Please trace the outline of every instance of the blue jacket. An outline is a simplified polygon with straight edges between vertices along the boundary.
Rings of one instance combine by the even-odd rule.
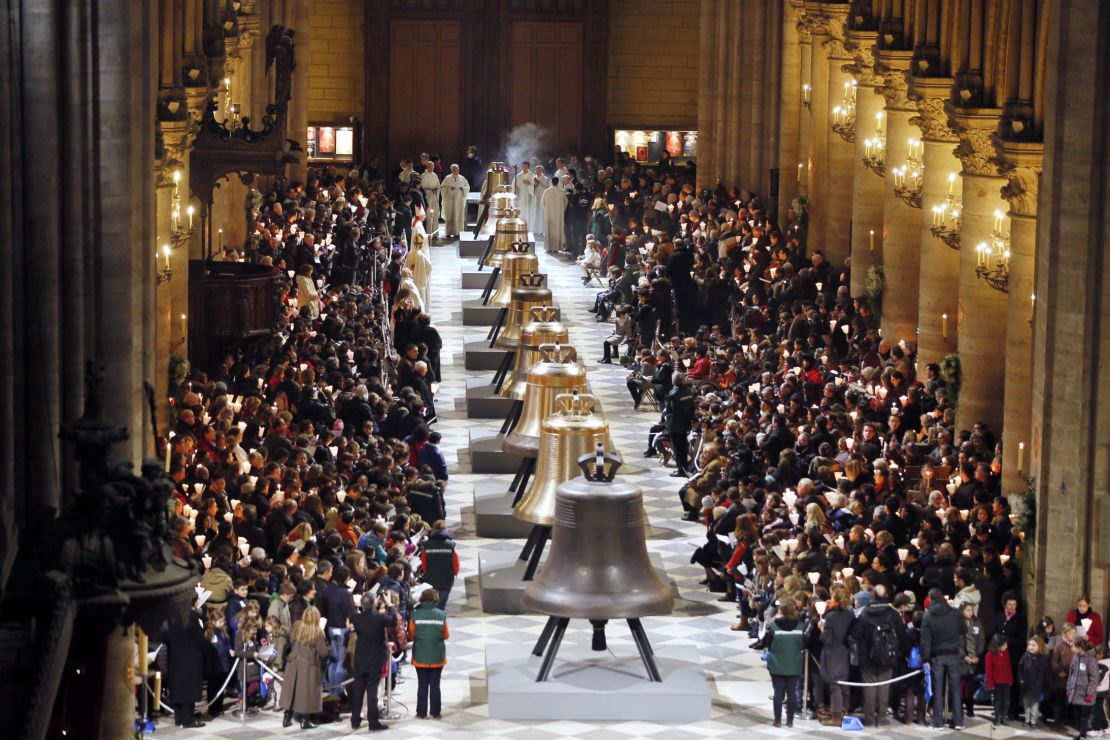
[[[417,454],[415,462],[417,469],[426,464],[430,467],[436,480],[448,480],[448,475],[447,466],[445,457],[437,445],[425,444]]]

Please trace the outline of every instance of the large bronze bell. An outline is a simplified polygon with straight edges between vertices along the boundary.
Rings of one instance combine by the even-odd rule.
[[[491,267],[501,267],[504,256],[511,250],[513,243],[528,241],[528,226],[525,220],[521,219],[519,210],[513,209],[509,215],[497,219],[493,238],[493,242],[482,264]]]
[[[569,344],[569,330],[559,319],[561,310],[552,306],[533,307],[530,312],[531,320],[522,327],[512,369],[503,382],[498,392],[501,397],[523,400],[527,384],[527,372],[539,359],[539,347],[543,344]]]
[[[505,438],[502,445],[503,452],[529,458],[537,458],[539,451],[540,435],[543,421],[556,410],[555,400],[558,395],[586,391],[586,372],[576,360],[576,353],[573,347],[554,344],[545,344],[540,347],[540,360],[530,368],[527,377],[527,388],[519,419],[511,432]]]
[[[579,475],[578,459],[602,446],[603,450],[610,448],[608,423],[601,415],[593,413],[596,401],[592,394],[561,394],[556,397],[556,411],[544,419],[541,426],[540,445],[535,472],[531,484],[514,510],[514,518],[546,527],[553,527],[557,487]]]
[[[599,451],[592,455],[583,455],[577,462],[583,474],[561,485],[556,489],[554,518],[549,556],[538,576],[527,584],[520,600],[524,607],[551,616],[532,653],[545,656],[537,681],[546,680],[570,618],[589,619],[594,626],[593,649],[606,650],[604,630],[607,619],[626,619],[650,680],[661,681],[652,650],[639,618],[672,613],[674,602],[673,590],[651,565],[646,545],[643,494],[638,486],[614,480],[621,459]]]
[[[499,281],[497,289],[491,296],[487,304],[503,307],[508,307],[511,302],[511,292],[518,276],[525,273],[533,273],[538,271],[538,260],[533,251],[530,243],[524,241],[511,244],[510,251],[503,255]]]
[[[490,218],[494,220],[509,216],[513,210],[516,210],[517,198],[510,185],[502,185],[491,195],[490,202]]]
[[[504,325],[494,342],[494,347],[507,350],[516,349],[519,344],[521,330],[530,317],[531,308],[552,304],[552,293],[546,285],[546,274],[534,272],[518,275],[512,287],[510,303]]]

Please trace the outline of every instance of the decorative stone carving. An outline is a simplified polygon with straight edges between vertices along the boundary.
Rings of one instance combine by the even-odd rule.
[[[827,56],[831,59],[853,59],[853,54],[849,49],[845,39],[832,34],[822,45],[827,50]]]
[[[903,110],[916,111],[916,106],[909,97],[906,70],[892,68],[878,61],[875,65],[875,71],[882,75],[883,83],[874,91],[885,99],[887,108],[893,110]]]
[[[1005,146],[999,146],[1002,155],[999,159],[999,168],[1002,175],[1007,180],[1000,190],[1002,197],[1008,201],[1012,215],[1031,217],[1036,217],[1038,202],[1040,177],[1043,170],[1043,153],[1039,151],[1023,152],[1016,155],[1006,150]]]
[[[916,102],[919,114],[910,118],[910,124],[920,128],[923,140],[934,142],[949,142],[954,143],[958,141],[958,137],[951,125],[945,107],[945,101],[940,98],[918,98]]]
[[[955,156],[961,160],[963,173],[983,177],[1001,177],[1000,163],[994,143],[993,131],[988,129],[964,128],[958,132],[959,142],[954,151]]]

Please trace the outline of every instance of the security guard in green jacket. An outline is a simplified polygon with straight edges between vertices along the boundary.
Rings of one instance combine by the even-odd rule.
[[[436,606],[439,596],[433,587],[420,594],[418,606],[410,614],[408,629],[412,645],[412,664],[417,673],[418,689],[416,715],[421,718],[427,718],[429,710],[433,717],[439,718],[441,710],[440,679],[446,660],[445,641],[450,637],[445,612]]]

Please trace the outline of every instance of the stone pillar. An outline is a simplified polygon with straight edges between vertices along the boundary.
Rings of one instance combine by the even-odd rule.
[[[798,159],[793,168],[800,195],[811,198],[809,182],[812,163],[809,156],[811,132],[811,120],[808,108],[802,104],[803,95],[802,90],[811,83],[811,59],[813,48],[812,39],[806,24],[806,16],[802,16],[798,26],[799,37],[801,83],[795,92],[798,97],[800,108],[798,146]],[[812,227],[813,219],[811,214],[808,220],[805,243],[809,243],[809,232]]]
[[[699,34],[699,43],[698,112],[698,154],[697,181],[698,187],[712,187],[714,181],[709,172],[710,168],[711,152],[715,146],[716,130],[714,123],[715,99],[715,79],[717,72],[716,56],[714,46],[716,37],[715,10],[715,0],[704,0],[700,3]]]
[[[826,10],[833,33],[825,43],[829,62],[824,131],[826,142],[826,162],[824,184],[826,206],[825,213],[824,242],[821,246],[827,258],[840,267],[850,257],[851,245],[852,192],[854,169],[854,145],[844,139],[831,128],[831,109],[843,102],[846,85],[851,88],[852,76],[844,68],[852,62],[852,57],[846,48],[843,29],[847,14],[847,5],[827,5]]]
[[[886,130],[886,172],[883,203],[884,213],[884,249],[882,262],[885,278],[882,305],[882,337],[893,343],[900,341],[915,342],[917,325],[921,210],[913,207],[897,197],[894,191],[894,177],[890,175],[892,168],[903,165],[909,153],[908,141],[918,133],[909,121],[916,114],[916,105],[909,99],[906,75],[910,60],[910,52],[879,50],[877,54],[877,68],[884,74],[885,84],[877,90],[885,100],[884,115]]]
[[[825,250],[827,239],[827,214],[830,207],[827,196],[828,163],[827,159],[829,115],[829,74],[830,64],[827,52],[827,46],[830,39],[830,28],[827,19],[822,14],[822,2],[805,2],[806,17],[811,37],[810,75],[808,81],[810,88],[808,155],[809,216],[807,238],[807,251]]]
[[[872,47],[878,34],[874,32],[853,30],[848,32],[848,41],[853,47],[854,62],[848,67],[857,83],[854,140],[851,214],[851,296],[856,297],[863,296],[866,276],[871,266],[881,262],[883,243],[883,208],[884,178],[867,168],[863,161],[866,140],[874,130],[876,114],[883,110],[884,99],[876,93],[876,88],[884,83],[883,78],[875,73]]]
[[[911,78],[911,92],[918,100],[919,115],[912,121],[922,132],[924,168],[921,215],[918,308],[918,372],[923,376],[926,365],[939,362],[945,355],[955,352],[957,344],[958,291],[960,270],[960,253],[932,235],[933,208],[944,203],[950,190],[957,199],[961,182],[958,174],[961,164],[952,151],[958,140],[944,110],[944,99],[951,84],[951,78]],[[956,175],[954,182],[950,180],[950,175]]]
[[[293,0],[286,3],[286,16],[288,23],[295,31],[295,54],[298,61],[293,73],[292,88],[292,98],[289,103],[289,124],[287,134],[288,138],[298,143],[301,149],[296,163],[289,165],[288,173],[291,180],[304,182],[307,174],[307,148],[306,143],[308,120],[309,81],[308,77],[310,52],[309,43],[309,0]]]
[[[958,321],[958,350],[961,366],[961,383],[957,413],[957,429],[970,429],[976,422],[985,422],[997,434],[1001,428],[1005,371],[1006,294],[991,287],[976,275],[977,257],[976,246],[990,242],[996,211],[1005,212],[1007,206],[1000,193],[1005,182],[1000,173],[992,136],[997,127],[999,111],[994,110],[958,111],[953,117],[960,139],[956,152],[962,163],[963,205],[961,220],[961,237]]]
[[[784,222],[784,216],[794,198],[798,196],[797,165],[800,160],[799,152],[800,122],[802,111],[800,95],[801,85],[801,57],[800,36],[798,28],[800,10],[802,3],[798,0],[791,0],[782,3],[783,10],[781,84],[780,89],[779,153],[778,216],[780,224]]]
[[[1010,252],[1006,321],[1005,400],[1002,431],[1003,450],[1002,491],[1006,494],[1022,493],[1028,488],[1027,479],[1031,461],[1032,371],[1032,329],[1035,300],[1033,283],[1037,233],[1037,212],[1043,145],[1039,143],[1024,143],[1002,140],[1000,153],[1008,182],[1002,193],[1009,204],[1010,234]]]

